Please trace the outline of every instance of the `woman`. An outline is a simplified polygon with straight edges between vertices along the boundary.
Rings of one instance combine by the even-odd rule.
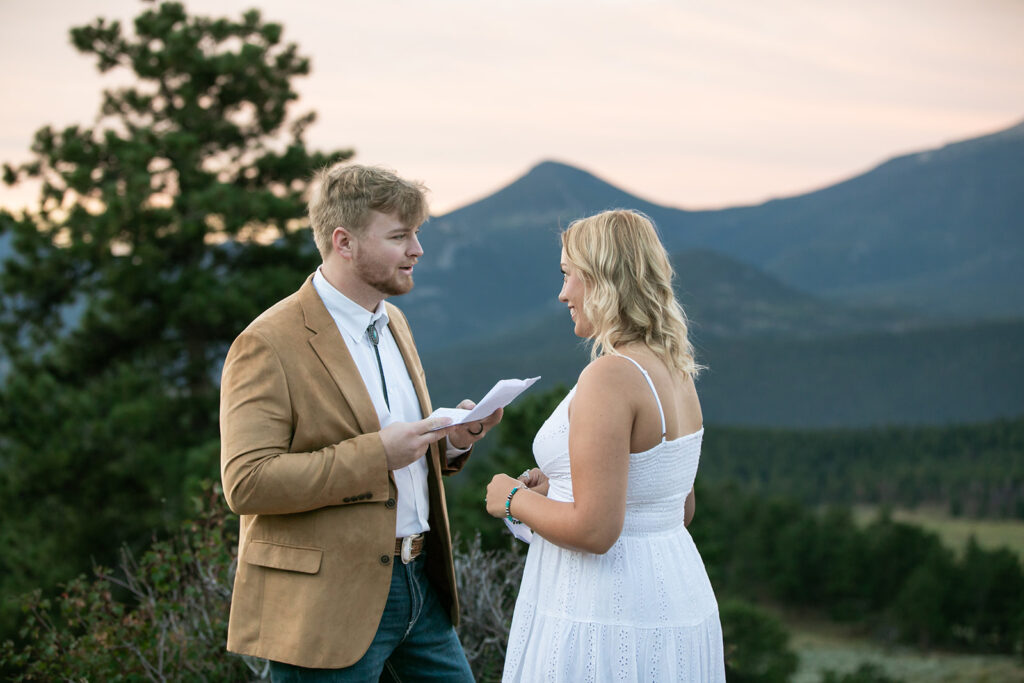
[[[577,335],[592,341],[592,358],[577,383],[537,433],[533,447],[538,466],[517,478],[496,474],[487,488],[487,513],[524,524],[534,531],[514,615],[503,674],[503,681],[724,681],[722,638],[716,600],[701,559],[686,528],[693,513],[693,488],[703,432],[702,415],[693,380],[697,370],[683,312],[671,290],[672,268],[651,221],[638,212],[613,210],[572,223],[562,235],[563,286],[558,299],[567,304]]]

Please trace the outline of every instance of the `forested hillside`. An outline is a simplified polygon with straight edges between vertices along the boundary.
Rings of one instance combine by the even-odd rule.
[[[1014,321],[889,330],[852,335],[787,338],[776,335],[721,337],[705,333],[699,319],[692,325],[698,357],[709,369],[697,379],[707,421],[716,424],[787,427],[855,427],[906,424],[945,424],[1024,415],[1024,322]],[[568,314],[559,310],[529,326],[478,342],[423,355],[435,405],[453,405],[463,398],[479,399],[498,378],[543,376],[536,389],[550,388],[559,382],[571,386],[589,358],[585,345],[573,335]]]

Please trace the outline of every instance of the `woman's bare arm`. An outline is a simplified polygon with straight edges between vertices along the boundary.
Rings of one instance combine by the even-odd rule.
[[[596,553],[606,553],[620,536],[624,520],[631,435],[639,393],[647,385],[633,367],[620,359],[606,355],[590,364],[581,375],[570,409],[569,450],[573,484],[573,502],[558,502],[525,488],[516,492],[510,505],[511,513],[546,539],[560,546]],[[505,515],[505,501],[511,488],[522,483],[504,474],[494,476],[488,488],[487,507],[489,514],[500,517]]]

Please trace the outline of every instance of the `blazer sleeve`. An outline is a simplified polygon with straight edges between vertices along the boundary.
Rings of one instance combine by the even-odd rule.
[[[472,447],[464,453],[449,460],[446,455],[446,440],[444,438],[437,443],[441,451],[441,471],[443,476],[449,476],[460,471],[463,467],[473,451]]]
[[[237,338],[228,352],[222,375],[220,415],[221,439],[221,474],[225,497],[230,508],[237,514],[281,514],[298,513],[329,506],[372,500],[386,500],[389,496],[389,481],[383,445],[378,432],[364,434],[354,433],[348,438],[311,452],[289,452],[294,432],[295,408],[282,361],[276,349],[261,333],[250,328]]]

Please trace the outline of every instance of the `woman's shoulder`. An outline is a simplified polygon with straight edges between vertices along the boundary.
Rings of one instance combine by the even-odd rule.
[[[587,365],[580,374],[577,384],[577,393],[589,393],[593,392],[623,394],[647,385],[638,367],[626,357],[616,354],[607,354],[599,357]]]

